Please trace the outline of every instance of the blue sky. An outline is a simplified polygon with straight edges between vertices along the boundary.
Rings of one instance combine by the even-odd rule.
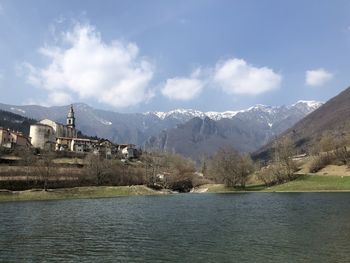
[[[349,86],[350,52],[350,2],[345,0],[310,0],[306,1],[252,0],[151,1],[62,1],[32,1],[0,0],[0,87],[2,103],[19,104],[65,105],[72,102],[85,102],[95,107],[123,112],[164,111],[176,108],[191,108],[206,111],[236,110],[249,107],[257,103],[273,105],[291,104],[299,100],[327,100]]]

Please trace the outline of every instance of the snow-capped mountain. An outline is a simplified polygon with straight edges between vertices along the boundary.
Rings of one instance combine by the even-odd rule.
[[[302,112],[306,114],[311,112],[321,106],[322,102],[301,100],[296,103],[289,106],[277,106],[277,107],[258,104],[254,106],[247,109],[240,110],[234,111],[228,111],[220,112],[212,111],[204,112],[196,110],[190,109],[177,109],[166,112],[148,112],[144,115],[153,115],[157,117],[162,120],[169,118],[177,119],[183,121],[187,121],[193,118],[197,117],[203,119],[206,117],[208,117],[213,120],[227,119],[231,119],[240,113],[259,113],[266,114],[272,117],[280,112],[284,112],[287,116],[289,111],[298,111]]]
[[[194,159],[198,161],[205,156],[211,156],[218,148],[230,145],[236,149],[243,152],[251,152],[256,150],[292,126],[307,115],[322,105],[322,103],[313,101],[299,101],[292,105],[275,107],[260,104],[247,109],[238,111],[216,112],[200,112],[196,111],[194,116],[182,124],[162,132],[159,135],[150,137],[145,144],[145,148],[151,150],[158,150],[176,152]],[[188,119],[193,110],[180,110],[171,112],[176,112],[176,118],[183,118]],[[163,121],[173,115],[172,114],[162,113]]]
[[[107,138],[117,143],[133,143],[140,146],[145,146],[149,149],[173,150],[192,157],[198,155],[201,149],[198,145],[203,143],[203,152],[212,151],[223,145],[231,145],[242,151],[251,151],[256,149],[273,137],[284,131],[321,105],[321,103],[313,101],[299,101],[291,106],[276,106],[256,105],[247,109],[235,111],[213,112],[205,112],[188,109],[177,109],[167,112],[127,113],[121,113],[96,109],[82,103],[74,104],[77,128],[87,135]],[[70,105],[57,107],[46,107],[34,105],[19,106],[0,104],[0,109],[38,120],[48,118],[62,123],[66,123],[66,116]],[[180,152],[191,148],[191,153]],[[194,148],[189,147],[194,140]]]
[[[154,115],[158,117],[158,118],[162,120],[171,118],[176,119],[183,121],[187,121],[195,117],[203,118],[207,115],[203,112],[191,109],[176,109],[166,112],[148,112],[144,114],[147,115]]]

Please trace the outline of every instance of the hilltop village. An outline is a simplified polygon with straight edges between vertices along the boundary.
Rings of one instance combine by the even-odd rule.
[[[76,129],[76,120],[73,106],[69,107],[66,119],[66,125],[49,119],[44,119],[38,122],[32,121],[27,127],[29,136],[22,132],[4,128],[0,129],[0,189],[7,189],[4,191],[16,191],[30,189],[51,189],[98,186],[120,186],[143,185],[156,190],[169,189],[176,191],[187,192],[193,188],[194,182],[199,183],[202,179],[202,175],[197,174],[194,162],[181,156],[174,154],[152,152],[148,153],[136,148],[134,144],[115,144],[108,140],[85,136]]]
[[[31,125],[29,136],[27,136],[23,133],[0,127],[0,146],[6,149],[12,149],[31,148],[47,152],[69,152],[79,154],[89,154],[87,153],[99,154],[107,157],[120,156],[123,158],[131,159],[138,158],[142,152],[132,144],[116,144],[106,139],[100,139],[82,138],[78,136],[78,132],[75,125],[76,121],[73,107],[72,104],[67,115],[66,125],[54,121],[49,119],[44,119],[35,124]]]

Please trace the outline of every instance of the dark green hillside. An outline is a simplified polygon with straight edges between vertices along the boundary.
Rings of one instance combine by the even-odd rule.
[[[27,135],[29,135],[30,125],[36,123],[36,120],[27,118],[13,113],[1,110],[0,111],[0,127],[7,128],[9,128],[16,131],[22,132]]]

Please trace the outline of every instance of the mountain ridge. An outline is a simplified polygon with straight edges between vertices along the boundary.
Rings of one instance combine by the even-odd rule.
[[[283,132],[275,139],[278,140],[284,136],[289,136],[295,144],[296,149],[299,153],[306,152],[319,141],[323,133],[327,131],[341,135],[344,131],[348,133],[350,125],[350,86],[329,100],[320,107]],[[268,143],[256,151],[254,154],[254,159],[269,159],[273,149],[272,143]]]
[[[206,116],[204,118],[196,117],[184,123],[177,126],[161,132],[158,136],[153,136],[148,139],[145,144],[145,149],[152,151],[160,150],[161,151],[176,152],[188,157],[190,157],[197,161],[201,159],[212,155],[221,147],[231,146],[241,152],[253,152],[286,130],[311,112],[318,108],[322,104],[318,102],[313,102],[300,101],[289,106],[283,106],[277,107],[262,105],[257,105],[246,110],[240,111],[230,118],[219,118],[215,120]]]
[[[225,118],[231,119],[239,113],[248,112],[257,109],[272,109],[284,107],[289,108],[289,109],[293,107],[303,105],[311,110],[315,110],[323,104],[322,102],[311,100],[300,100],[295,103],[290,105],[284,106],[286,105],[278,106],[273,106],[261,104],[257,104],[254,106],[245,109],[233,111],[229,110],[220,112],[221,111],[202,111],[191,109],[180,108],[168,111],[150,111],[142,114],[149,115],[154,115],[161,119],[164,119],[170,117],[175,117],[178,115],[182,115],[189,116],[192,118],[197,117],[202,118],[208,117],[214,120],[219,120]]]
[[[109,139],[116,143],[132,143],[142,147],[147,150],[174,151],[195,159],[202,154],[200,151],[209,155],[223,145],[231,145],[240,151],[247,152],[256,150],[264,144],[290,127],[323,103],[312,101],[300,101],[291,105],[285,106],[271,106],[259,104],[244,110],[219,112],[203,112],[195,110],[179,109],[167,112],[121,113],[97,109],[83,103],[74,104],[77,129],[85,134]],[[38,120],[48,118],[58,122],[65,123],[70,105],[62,106],[45,107],[36,105],[17,106],[4,104],[0,104],[0,109],[9,111],[27,117]],[[185,141],[195,150],[183,151],[182,148],[186,148]]]

